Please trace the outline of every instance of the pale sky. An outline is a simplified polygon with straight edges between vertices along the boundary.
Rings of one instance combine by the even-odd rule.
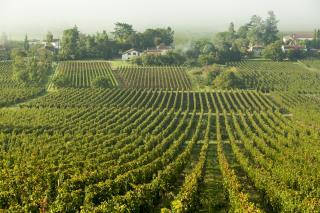
[[[273,10],[280,21],[279,26],[280,30],[285,31],[310,31],[316,28],[320,28],[320,0],[0,0],[0,32],[5,32],[12,37],[17,37],[22,36],[26,33],[35,37],[45,34],[48,30],[59,36],[64,28],[71,27],[76,24],[80,30],[87,33],[91,33],[105,29],[112,32],[114,22],[126,22],[132,24],[136,30],[142,30],[148,27],[162,27],[171,26],[177,31],[199,31],[214,32],[224,30],[228,28],[228,24],[233,21],[237,27],[249,21],[250,17],[254,14],[260,15],[265,18],[268,10]]]

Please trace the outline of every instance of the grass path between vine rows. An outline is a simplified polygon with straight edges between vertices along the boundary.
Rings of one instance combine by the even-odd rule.
[[[204,180],[200,190],[200,199],[201,207],[199,212],[209,212],[207,213],[216,212],[228,212],[228,202],[225,196],[225,192],[223,185],[223,177],[218,163],[217,154],[217,143],[212,141],[211,140],[209,144],[205,167]]]

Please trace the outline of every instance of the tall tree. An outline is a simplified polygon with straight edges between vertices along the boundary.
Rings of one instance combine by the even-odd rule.
[[[122,23],[118,22],[115,25],[114,32],[111,33],[114,35],[115,40],[116,40],[122,43],[126,43],[130,35],[134,34],[135,32],[132,25],[126,23]]]
[[[61,50],[60,52],[62,59],[76,59],[79,55],[79,40],[80,42],[79,32],[77,26],[76,26],[71,29],[64,30],[62,38]]]
[[[249,26],[249,30],[247,35],[251,45],[260,45],[264,43],[264,40],[265,26],[263,21],[262,18],[256,15],[253,15],[248,26]]]
[[[318,32],[315,28],[313,35],[313,39],[311,43],[311,45],[313,48],[317,48],[318,44]]]
[[[316,48],[320,48],[320,29],[318,29],[317,32],[317,44]]]
[[[53,34],[50,32],[48,32],[46,36],[46,41],[49,42],[53,42]]]
[[[234,24],[232,21],[229,26],[228,33],[228,40],[231,42],[233,42],[236,37],[236,33],[235,29]]]
[[[24,44],[24,49],[27,53],[29,51],[30,47],[27,34],[25,35]]]
[[[52,53],[44,48],[39,48],[37,49],[35,45],[28,53],[28,55],[23,51],[16,49],[12,51],[13,67],[13,73],[16,79],[26,84],[30,85],[37,86],[41,85],[46,82],[48,75],[52,69]]]
[[[274,42],[279,39],[278,35],[277,35],[279,31],[277,27],[278,21],[273,11],[269,11],[268,13],[269,17],[266,19],[265,24],[264,42],[265,45],[267,45],[273,42]]]
[[[3,32],[1,35],[0,40],[0,45],[3,45],[5,48],[8,44],[8,38],[6,34],[6,33]]]

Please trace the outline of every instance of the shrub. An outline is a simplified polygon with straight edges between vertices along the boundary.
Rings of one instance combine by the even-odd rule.
[[[92,80],[91,85],[92,87],[97,88],[110,88],[112,87],[112,83],[109,78],[103,76],[99,76],[101,77],[98,77]]]
[[[70,84],[71,83],[69,79],[66,77],[62,75],[57,75],[59,76],[56,76],[53,80],[54,85],[58,87],[68,87]]]
[[[214,87],[224,89],[238,88],[242,88],[243,86],[242,78],[241,77],[238,72],[236,68],[232,67],[222,72],[213,80],[213,83]]]
[[[282,43],[281,41],[277,41],[277,42],[269,44],[262,52],[263,57],[269,59],[270,59],[274,61],[281,61],[285,58],[285,54],[282,51],[281,47]]]

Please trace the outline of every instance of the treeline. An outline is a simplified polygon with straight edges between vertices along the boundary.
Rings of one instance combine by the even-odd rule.
[[[149,48],[153,48],[160,44],[171,45],[173,42],[174,31],[170,27],[166,28],[147,29],[143,32],[138,32],[132,28],[134,26],[124,23],[116,23],[114,30],[109,37],[106,31],[92,35],[88,35],[80,32],[76,26],[71,29],[64,30],[61,42],[61,49],[59,55],[60,60],[101,59],[110,59],[119,57],[121,53],[131,48],[134,48],[141,51]]]
[[[320,29],[315,29],[313,35],[313,40],[309,41],[310,40],[306,41],[306,45],[308,49],[320,49]]]
[[[175,54],[165,55],[145,55],[133,60],[133,63],[143,65],[164,65],[169,63],[171,65],[182,65],[201,66],[210,65],[215,63],[220,64],[224,64],[231,61],[239,61],[246,57],[251,57],[251,53],[247,51],[250,46],[255,46],[259,45],[263,46],[271,44],[279,40],[278,33],[278,26],[277,28],[278,21],[274,13],[270,11],[266,20],[264,20],[260,17],[256,15],[252,16],[249,22],[235,30],[234,24],[230,23],[229,29],[226,31],[218,33],[214,38],[214,42],[207,40],[199,40],[191,42],[191,45],[186,48],[186,50],[176,50]]]

